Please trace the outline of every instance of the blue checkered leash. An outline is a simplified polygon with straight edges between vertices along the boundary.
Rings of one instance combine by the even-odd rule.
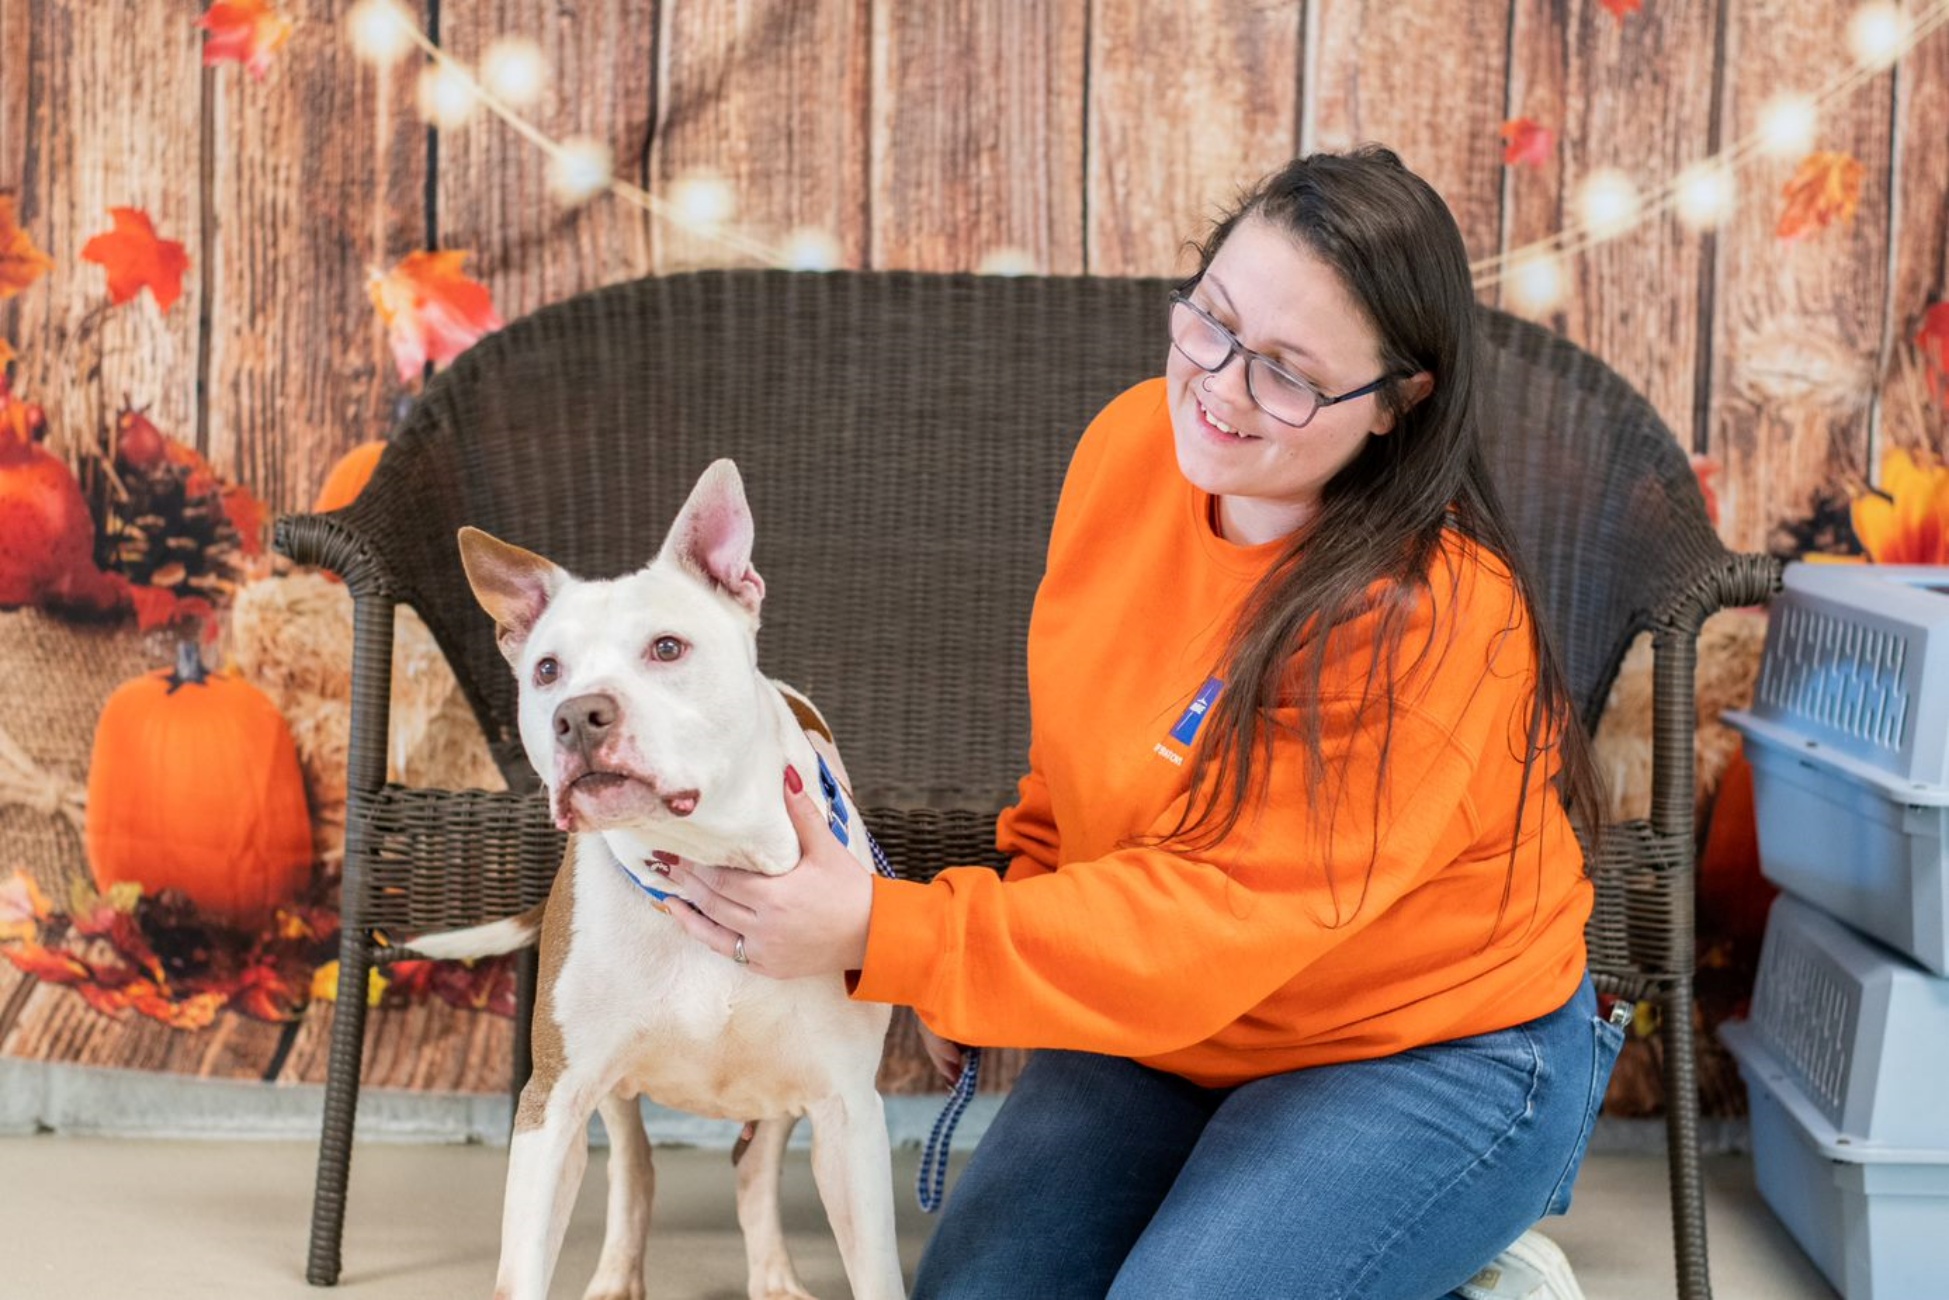
[[[929,1135],[916,1176],[916,1196],[924,1213],[936,1213],[942,1204],[952,1135],[975,1093],[979,1074],[980,1048],[969,1047],[964,1050],[962,1071]],[[818,755],[819,782],[828,807],[828,827],[843,845],[850,845],[851,817],[843,792],[823,757]],[[861,826],[876,872],[886,878],[898,878],[885,853],[862,821]]]
[[[980,1048],[965,1047],[962,1071],[930,1133],[916,1177],[916,1196],[924,1212],[937,1213],[942,1203],[952,1135],[975,1093],[979,1074]],[[820,787],[828,808],[828,827],[842,845],[850,847],[852,817],[841,788],[823,757],[816,754]],[[898,878],[885,853],[862,821],[861,826],[876,873],[888,878]],[[625,866],[624,875],[658,903],[665,903],[672,895],[648,885]]]

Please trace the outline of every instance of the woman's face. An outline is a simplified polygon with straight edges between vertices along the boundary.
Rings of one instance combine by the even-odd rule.
[[[1219,499],[1219,522],[1226,538],[1248,546],[1291,534],[1317,511],[1323,486],[1357,455],[1369,437],[1390,433],[1393,421],[1373,393],[1319,409],[1303,428],[1290,427],[1261,410],[1248,392],[1245,360],[1237,355],[1216,374],[1209,374],[1172,346],[1165,372],[1179,468],[1190,482]],[[1383,374],[1378,336],[1336,272],[1296,239],[1261,217],[1249,216],[1235,226],[1189,297],[1243,342],[1330,397],[1362,387]],[[1425,392],[1425,376],[1410,391]]]

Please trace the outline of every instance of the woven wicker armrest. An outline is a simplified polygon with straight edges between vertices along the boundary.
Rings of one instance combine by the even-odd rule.
[[[273,545],[277,551],[297,563],[323,568],[342,577],[355,597],[373,596],[393,599],[395,588],[391,575],[372,540],[357,526],[355,517],[345,511],[322,514],[281,515],[275,522]]]

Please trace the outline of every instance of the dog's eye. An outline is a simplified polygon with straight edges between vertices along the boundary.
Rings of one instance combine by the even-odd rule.
[[[549,685],[556,681],[560,674],[560,665],[558,660],[551,656],[543,658],[536,663],[534,669],[534,680],[539,685]]]
[[[679,638],[664,636],[654,641],[651,648],[651,653],[656,660],[663,662],[674,662],[682,657],[687,647]]]

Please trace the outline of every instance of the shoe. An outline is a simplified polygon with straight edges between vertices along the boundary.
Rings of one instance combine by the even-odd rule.
[[[1539,1232],[1531,1229],[1508,1247],[1457,1291],[1468,1300],[1586,1300],[1560,1247]]]

